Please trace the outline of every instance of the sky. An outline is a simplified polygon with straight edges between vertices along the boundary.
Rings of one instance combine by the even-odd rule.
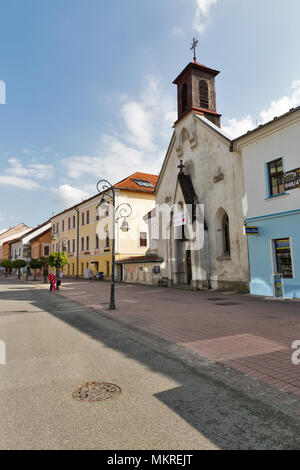
[[[299,18],[300,14],[300,0],[123,0],[0,0],[0,230],[21,222],[33,227],[49,219],[52,215],[96,193],[96,182],[104,177],[114,183],[137,171],[158,174],[170,140],[176,115],[176,88],[172,82],[193,57],[190,46],[194,36],[199,40],[197,55],[198,62],[221,71],[216,81],[217,109],[222,115],[222,127],[233,138],[300,104]]]

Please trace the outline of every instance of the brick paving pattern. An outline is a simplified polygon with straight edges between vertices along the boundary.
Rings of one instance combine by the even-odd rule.
[[[205,357],[222,364],[243,375],[259,381],[270,390],[286,393],[291,402],[298,401],[300,410],[300,367],[293,364],[291,358],[293,351],[291,347],[293,342],[300,339],[300,302],[266,300],[261,298],[232,293],[208,292],[197,292],[148,286],[120,284],[116,285],[116,302],[118,310],[112,312],[108,311],[109,293],[110,285],[106,282],[65,280],[61,294],[91,308],[101,310],[121,321],[183,347],[196,352]]]

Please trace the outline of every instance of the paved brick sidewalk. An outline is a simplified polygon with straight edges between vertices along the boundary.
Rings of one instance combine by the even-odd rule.
[[[110,284],[105,282],[65,280],[61,294],[91,308],[101,310],[126,323],[196,352],[207,358],[220,363],[233,370],[250,377],[271,388],[267,390],[281,391],[298,400],[300,396],[300,367],[293,364],[291,360],[293,342],[300,339],[300,302],[265,300],[260,298],[231,293],[209,292],[195,292],[149,286],[116,284],[116,301],[118,310],[114,312],[108,311],[109,294]]]

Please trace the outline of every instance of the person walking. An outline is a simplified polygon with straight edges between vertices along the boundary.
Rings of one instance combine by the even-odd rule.
[[[50,273],[49,276],[50,288],[50,292],[55,291],[56,291],[56,279],[54,274],[52,273]]]

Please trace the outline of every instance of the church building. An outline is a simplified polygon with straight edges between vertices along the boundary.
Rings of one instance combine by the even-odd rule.
[[[231,150],[231,140],[221,129],[221,115],[217,112],[216,101],[216,87],[215,80],[220,71],[199,64],[194,57],[194,62],[189,63],[174,81],[177,89],[178,118],[174,125],[174,132],[164,161],[156,187],[156,209],[158,218],[162,206],[164,214],[159,216],[167,228],[167,236],[158,235],[158,255],[164,259],[161,268],[161,276],[167,280],[169,286],[185,286],[194,289],[202,288],[228,290],[249,291],[249,277],[247,239],[244,233],[245,207],[243,171],[241,154]],[[197,227],[196,221],[202,220],[202,244],[195,243]],[[164,215],[166,206],[170,208],[168,215]],[[192,208],[189,216],[187,207]]]

